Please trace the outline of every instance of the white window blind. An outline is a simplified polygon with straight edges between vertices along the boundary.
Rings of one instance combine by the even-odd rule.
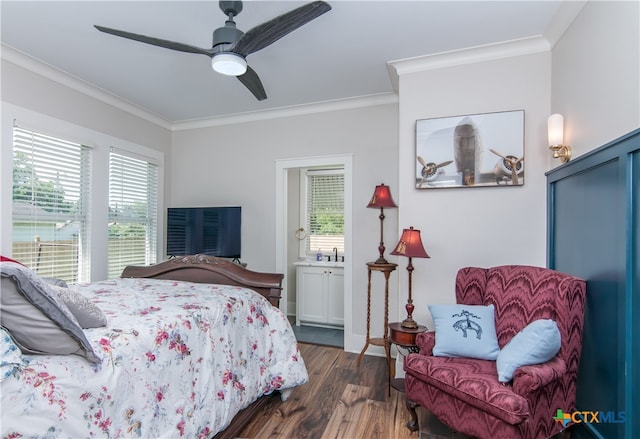
[[[342,169],[333,169],[329,170],[307,170],[305,181],[306,185],[305,210],[305,228],[307,232],[306,249],[307,256],[315,255],[319,248],[326,255],[331,254],[336,247],[339,253],[344,253],[344,173]]]
[[[90,204],[90,148],[73,142],[25,129],[16,126],[13,130],[13,243],[12,247],[13,257],[36,271],[39,275],[59,278],[71,283],[89,281],[89,256],[87,238],[89,234],[88,211]]]
[[[142,158],[133,157],[112,149],[110,154],[109,173],[109,226],[108,255],[108,278],[115,278],[119,276],[126,265],[146,265],[156,263],[157,256],[158,180],[158,168],[156,164]]]

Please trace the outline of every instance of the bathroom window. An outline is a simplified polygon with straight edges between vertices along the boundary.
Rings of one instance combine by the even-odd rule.
[[[301,224],[305,224],[306,238],[301,243],[301,254],[310,258],[314,258],[319,248],[325,256],[334,253],[334,247],[342,256],[344,253],[344,169],[304,169],[301,177]]]

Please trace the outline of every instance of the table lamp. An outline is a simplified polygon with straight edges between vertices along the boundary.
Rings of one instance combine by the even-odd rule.
[[[412,257],[430,258],[425,250],[421,240],[420,231],[411,227],[408,229],[404,229],[401,237],[395,248],[390,254],[395,255],[404,256],[409,258],[407,269],[409,277],[408,280],[408,301],[405,307],[407,312],[407,318],[401,322],[401,326],[405,328],[415,329],[419,326],[412,318],[414,307],[412,299],[412,273],[414,269],[412,262]]]
[[[379,252],[379,256],[375,263],[378,264],[387,264],[388,262],[384,257],[385,248],[383,238],[383,222],[385,217],[384,212],[384,207],[393,208],[397,207],[392,198],[389,187],[383,184],[376,186],[374,193],[367,207],[370,208],[380,208],[380,243],[378,248]]]

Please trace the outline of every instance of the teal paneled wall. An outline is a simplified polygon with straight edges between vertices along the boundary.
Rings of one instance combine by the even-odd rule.
[[[631,438],[640,428],[640,411],[638,397],[640,393],[640,338],[632,323],[640,313],[640,245],[639,241],[640,207],[640,129],[616,140],[547,173],[548,195],[548,267],[584,278],[587,282],[587,299],[581,363],[578,378],[577,411],[600,411],[600,419],[608,422],[587,422],[575,429],[576,437]]]

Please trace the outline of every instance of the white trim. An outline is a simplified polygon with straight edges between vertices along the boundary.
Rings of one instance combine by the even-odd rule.
[[[176,131],[195,129],[265,120],[336,111],[366,107],[398,103],[398,97],[396,93],[382,93],[374,95],[349,98],[284,107],[263,110],[209,118],[198,120],[187,121],[174,123],[172,130]]]
[[[3,141],[0,145],[0,156],[5,157],[12,157],[13,146],[12,135],[14,120],[21,126],[93,147],[91,160],[92,174],[92,193],[89,223],[95,225],[108,223],[108,209],[99,207],[108,204],[108,170],[109,154],[112,146],[116,146],[122,151],[127,151],[154,160],[158,165],[158,216],[157,220],[158,230],[158,260],[162,260],[164,251],[164,165],[165,157],[163,152],[65,121],[2,101],[2,122],[0,131]],[[3,254],[10,254],[12,239],[12,208],[7,206],[12,206],[12,160],[3,160],[0,175],[0,187],[2,187],[0,203],[3,207],[0,216],[2,225],[0,239]],[[104,233],[92,232],[89,237],[90,253],[90,281],[103,280],[107,278],[107,255],[104,250],[107,246],[108,234],[105,226]]]
[[[550,47],[553,49],[562,36],[580,13],[587,2],[586,0],[575,0],[571,1],[562,1],[558,10],[547,29],[545,31],[545,36],[549,42]]]
[[[353,154],[331,156],[285,159],[276,160],[275,203],[275,271],[285,273],[287,269],[287,233],[287,199],[288,177],[287,173],[289,169],[302,168],[318,166],[340,165],[344,167],[344,184],[345,198],[344,202],[345,218],[345,251],[346,257],[344,267],[344,341],[345,351],[354,352],[359,348],[353,333],[352,314],[353,303],[352,258],[350,257],[353,253],[352,240],[353,215],[352,211],[353,173]],[[282,293],[282,297],[280,301],[280,309],[286,313],[288,301],[288,292],[285,284]]]
[[[109,92],[57,68],[45,63],[22,52],[2,42],[1,47],[1,58],[16,65],[76,91],[110,105],[166,129],[172,129],[171,124],[157,115],[139,107]]]
[[[392,61],[387,63],[390,68],[393,68],[398,76],[424,71],[492,60],[549,51],[550,47],[548,41],[542,37],[533,37],[523,39],[480,46],[410,58]]]
[[[92,84],[30,56],[8,45],[1,43],[0,48],[1,58],[16,65],[60,84],[166,129],[176,131],[204,128],[256,121],[327,112],[381,105],[398,102],[398,97],[396,93],[386,93],[311,103],[215,117],[181,121],[167,121],[156,114],[146,110]]]

